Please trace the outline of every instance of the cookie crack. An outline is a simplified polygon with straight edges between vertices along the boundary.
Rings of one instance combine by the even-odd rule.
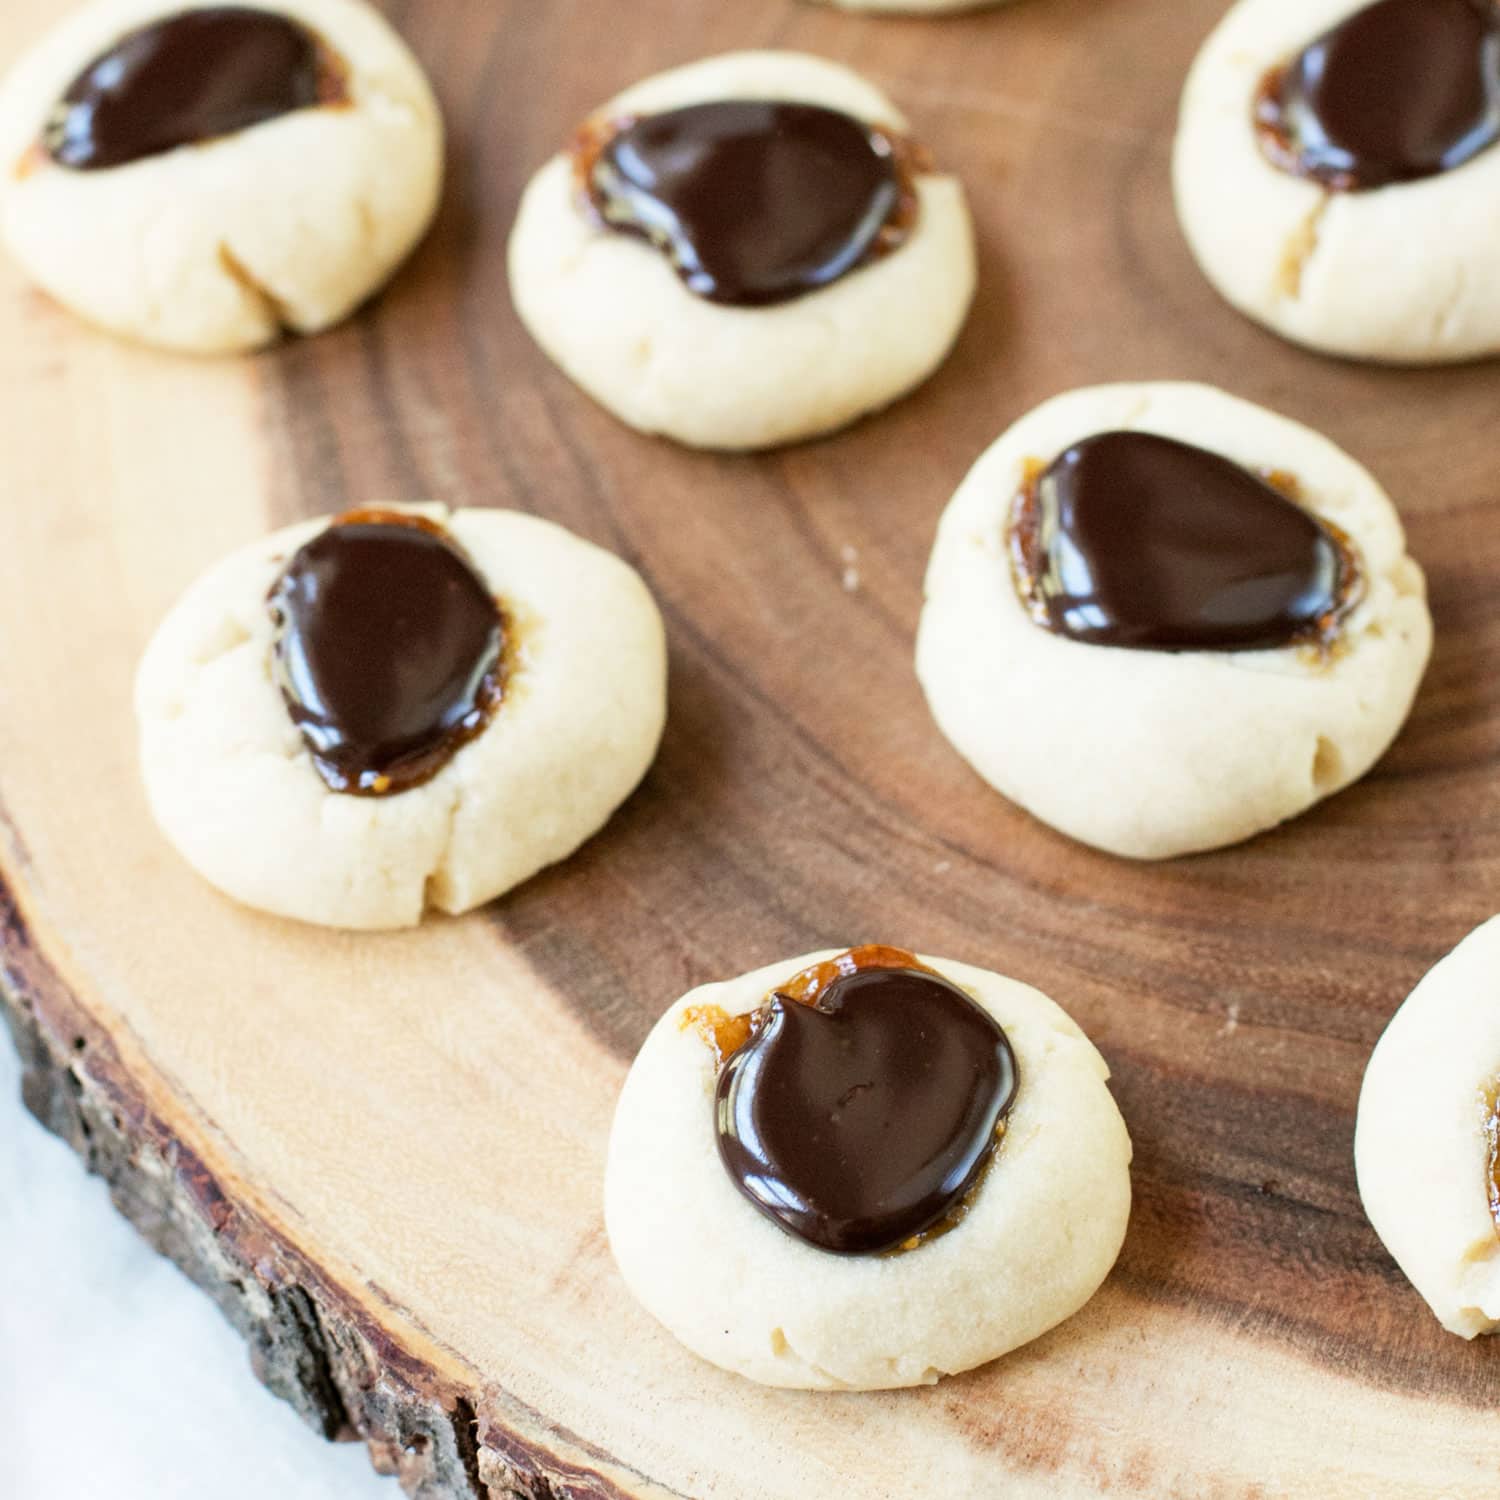
[[[217,248],[217,256],[221,269],[261,311],[266,321],[286,336],[296,335],[299,331],[290,307],[244,264],[227,242],[221,241]]]
[[[366,252],[373,250],[379,239],[378,222],[374,206],[362,195],[356,202],[355,208],[362,240]]]
[[[826,1383],[827,1389],[840,1390],[854,1389],[848,1382],[802,1355],[786,1336],[784,1328],[778,1327],[772,1332],[771,1345],[773,1356],[781,1360],[791,1360]]]
[[[1277,272],[1277,287],[1282,296],[1292,301],[1300,300],[1309,265],[1319,248],[1323,221],[1331,205],[1331,198],[1325,192],[1289,238],[1284,248]]]
[[[1313,792],[1320,797],[1328,796],[1342,784],[1344,764],[1340,748],[1332,738],[1326,735],[1318,735],[1314,744],[1309,773]]]
[[[207,668],[253,640],[252,632],[245,622],[234,614],[226,612],[218,619],[213,630],[204,634],[198,642],[192,658],[192,665],[199,669]]]
[[[422,908],[424,912],[441,908],[440,891],[447,881],[457,821],[464,801],[464,790],[461,785],[457,785],[447,810],[445,831],[435,862],[424,879],[422,891]]]
[[[903,1359],[888,1356],[885,1362],[892,1378],[908,1382],[913,1385],[935,1385],[945,1372],[937,1366],[929,1364],[913,1379],[907,1376],[903,1367]]]
[[[1452,325],[1465,299],[1467,291],[1467,275],[1463,264],[1454,266],[1453,285],[1436,312],[1432,332],[1433,341],[1440,345],[1449,343],[1453,332]]]

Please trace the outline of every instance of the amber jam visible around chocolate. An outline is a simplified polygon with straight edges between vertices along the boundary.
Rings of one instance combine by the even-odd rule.
[[[818,1248],[841,1254],[871,1254],[911,1249],[961,1219],[996,1149],[1019,1082],[1016,1061],[1004,1031],[965,992],[903,950],[864,946],[808,970],[777,990],[749,1017],[731,1018],[708,1009],[685,1014],[683,1024],[697,1026],[722,1058],[715,1097],[720,1158],[741,1193],[783,1229]]]
[[[665,256],[691,291],[712,302],[749,307],[785,302],[826,286],[902,244],[914,226],[919,207],[913,177],[927,166],[922,152],[894,135],[837,111],[810,104],[772,101],[724,100],[584,126],[573,146],[575,174],[588,204],[607,227],[646,238]]]
[[[1337,191],[1357,191],[1425,178],[1461,166],[1500,141],[1500,9],[1493,0],[1376,0],[1314,40],[1287,65],[1274,69],[1261,84],[1254,109],[1262,148],[1275,165]]]
[[[181,147],[225,136],[297,110],[346,101],[347,69],[318,35],[288,16],[259,8],[224,6],[177,12],[129,33],[96,59],[69,85],[44,128],[43,145],[53,160],[66,168],[90,170],[116,167]]]
[[[1486,1143],[1486,1190],[1491,1214],[1500,1235],[1500,1080],[1483,1093],[1483,1126]]]
[[[1140,649],[1242,651],[1310,645],[1326,649],[1360,589],[1354,554],[1343,534],[1295,502],[1295,481],[1283,474],[1263,478],[1216,454],[1181,442],[1141,432],[1106,432],[1082,440],[1047,466],[1033,464],[1012,516],[1009,538],[1014,582],[1035,621],[1056,633],[1089,644]]]
[[[336,792],[378,796],[406,791],[436,776],[459,748],[482,731],[500,703],[504,688],[507,627],[503,613],[471,561],[445,529],[426,517],[370,508],[346,513],[297,551],[271,590],[268,603],[275,626],[274,669],[285,703],[326,783]]]

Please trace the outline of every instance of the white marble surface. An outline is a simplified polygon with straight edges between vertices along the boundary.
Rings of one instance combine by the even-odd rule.
[[[20,1065],[0,1025],[0,1409],[6,1421],[0,1448],[0,1496],[5,1500],[314,1500],[401,1500],[397,1485],[374,1474],[362,1445],[327,1445],[255,1382],[244,1346],[206,1297],[145,1245],[111,1207],[103,1184],[87,1175],[71,1150],[42,1130],[20,1105]]]

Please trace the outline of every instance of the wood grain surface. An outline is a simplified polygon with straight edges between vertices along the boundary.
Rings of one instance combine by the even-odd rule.
[[[361,1435],[415,1495],[900,1500],[915,1496],[1486,1497],[1500,1492],[1500,1367],[1494,1346],[1445,1336],[1383,1252],[1356,1198],[1350,1141],[1362,1066],[1388,1016],[1427,966],[1500,903],[1500,620],[1495,367],[1403,374],[1324,361],[1280,344],[1222,306],[1193,268],[1171,214],[1167,163],[1180,79],[1222,0],[1037,0],[949,21],[863,20],[790,0],[424,0],[386,5],[433,74],[454,134],[449,189],[437,231],[385,296],[345,329],[247,361],[197,364],[127,348],[89,332],[1,270],[0,953],[33,1106],[111,1180],[122,1208],[209,1288],[249,1337],[260,1373],[330,1435]],[[1159,866],[1127,865],[1063,841],[985,789],[932,727],[910,668],[923,565],[940,509],[980,449],[1034,402],[1075,384],[1156,376],[1206,379],[1318,426],[1375,470],[1397,500],[1431,584],[1438,648],[1410,725],[1368,780],[1292,825],[1235,850]],[[604,1145],[617,1086],[652,1020],[683,988],[808,949],[877,940],[976,962],[1036,983],[1070,1009],[1106,1053],[1136,1146],[1136,1208],[1117,1272],[1078,1318],[1001,1364],[915,1392],[850,1397],[766,1392],[696,1362],[634,1306],[611,1268],[599,1211]],[[643,571],[665,609],[672,642],[671,720],[660,760],[635,798],[581,855],[480,914],[392,937],[335,936],[241,911],[198,882],[153,830],[138,783],[129,696],[134,662],[157,619],[200,568],[268,527],[348,504],[415,497],[534,510],[619,551]],[[759,459],[706,458],[635,436],[588,403],[532,347],[509,308],[503,247],[524,180],[590,107],[641,74],[741,45],[802,47],[855,65],[888,90],[971,193],[981,239],[981,295],[954,357],[921,393],[838,438]],[[6,0],[0,50],[7,59],[64,7],[56,0]]]

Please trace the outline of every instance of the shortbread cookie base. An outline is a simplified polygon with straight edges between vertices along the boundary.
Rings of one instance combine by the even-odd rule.
[[[201,576],[164,620],[142,660],[136,694],[143,774],[153,812],[166,836],[208,881],[246,905],[313,923],[361,930],[414,925],[429,907],[456,914],[482,904],[567,856],[599,829],[640,780],[654,756],[665,721],[665,645],[661,616],[640,577],[620,559],[551,523],[512,511],[421,509],[445,524],[491,586],[511,621],[513,658],[503,701],[488,726],[427,783],[393,796],[365,797],[333,792],[322,780],[272,678],[273,623],[265,600],[285,561],[327,521],[297,525],[245,547]]]
[[[794,958],[690,993],[673,1005],[648,1037],[627,1079],[614,1122],[606,1173],[605,1218],[615,1259],[634,1296],[686,1346],[713,1363],[766,1385],[816,1389],[872,1389],[925,1384],[998,1357],[1042,1334],[1081,1308],[1108,1274],[1123,1241],[1130,1203],[1130,1138],[1107,1086],[1107,1065],[1076,1024],[1052,1000],[1016,980],[940,958],[922,960],[965,990],[1003,1025],[1017,1058],[1020,1085],[1001,1146],[967,1214],[955,1228],[912,1251],[892,1256],[841,1256],[818,1250],[771,1223],[740,1194],[719,1159],[714,1124],[715,1057],[697,1029],[682,1020],[692,1006],[717,1006],[734,1016],[757,1008],[774,987],[833,952]]]
[[[1302,425],[1207,386],[1158,383],[1088,388],[1057,397],[1023,417],[980,458],[942,517],[929,568],[917,646],[917,670],[934,716],[948,739],[992,786],[1055,828],[1085,843],[1132,858],[1164,858],[1233,843],[1290,818],[1361,777],[1388,747],[1408,713],[1430,653],[1432,632],[1422,572],[1408,556],[1397,512],[1372,476],[1329,441]],[[1193,443],[1255,470],[1282,470],[1296,477],[1306,506],[1347,533],[1362,560],[1363,590],[1327,658],[1308,648],[1236,653],[1131,650],[1080,643],[1047,630],[1030,617],[1015,586],[1008,549],[1008,524],[1030,462],[1047,463],[1088,435],[1114,429],[1147,431]]]
[[[944,359],[964,320],[976,285],[973,234],[964,192],[955,177],[934,173],[918,178],[920,209],[914,232],[900,248],[814,293],[771,307],[739,308],[711,303],[688,290],[665,258],[641,238],[604,228],[588,213],[568,155],[560,154],[543,167],[527,188],[510,244],[510,281],[517,311],[541,347],[582,388],[630,426],[696,447],[745,451],[784,444],[842,427],[920,384]],[[847,69],[815,57],[792,53],[754,52],[721,56],[660,75],[632,88],[595,113],[601,120],[721,99],[788,99],[825,105],[872,123],[904,131],[905,120],[882,94]]]

